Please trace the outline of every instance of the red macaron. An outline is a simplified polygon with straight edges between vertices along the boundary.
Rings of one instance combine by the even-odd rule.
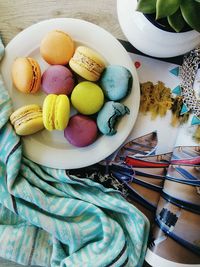
[[[67,139],[69,143],[77,147],[83,147],[87,146],[91,144],[96,140],[98,131],[97,125],[95,121],[89,117],[84,115],[79,114],[71,117],[68,124],[67,128],[64,131],[64,135],[66,139]]]
[[[59,95],[60,94],[64,94],[69,95],[72,91],[75,85],[75,83],[74,78],[72,73],[67,67],[60,65],[51,65],[53,66],[49,66],[47,70],[43,73],[42,77],[42,81],[41,86],[42,84],[42,90],[47,94],[55,94]]]

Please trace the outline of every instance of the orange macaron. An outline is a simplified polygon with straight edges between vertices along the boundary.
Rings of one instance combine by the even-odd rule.
[[[40,51],[41,55],[46,62],[52,65],[63,65],[67,64],[73,55],[74,53],[75,47],[74,42],[70,36],[66,33],[62,31],[58,30],[54,30],[50,32],[42,39],[40,47]]]
[[[14,60],[12,67],[12,78],[14,86],[20,91],[24,93],[29,93],[33,94],[37,92],[40,88],[41,82],[41,72],[40,67],[36,60],[30,57],[19,57]]]

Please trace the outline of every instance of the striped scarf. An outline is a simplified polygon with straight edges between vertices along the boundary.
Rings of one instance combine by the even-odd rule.
[[[87,267],[126,266],[142,266],[145,254],[149,230],[149,223],[145,216],[132,205],[123,199],[119,192],[111,189],[107,189],[101,185],[89,179],[68,175],[65,170],[53,169],[38,165],[24,157],[21,142],[8,121],[12,110],[12,103],[0,76],[0,257],[26,265],[53,266]]]

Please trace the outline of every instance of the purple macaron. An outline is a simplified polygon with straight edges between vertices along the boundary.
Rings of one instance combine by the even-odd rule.
[[[75,85],[75,83],[74,78],[72,73],[67,67],[60,65],[51,65],[53,66],[49,66],[47,70],[43,73],[42,78],[42,90],[47,94],[55,94],[59,95],[60,94],[64,94],[69,95],[72,91]]]
[[[96,139],[98,130],[96,122],[94,120],[87,116],[78,114],[71,117],[68,124],[67,128],[64,131],[64,135],[68,142],[77,147],[84,147],[89,145],[93,143]]]

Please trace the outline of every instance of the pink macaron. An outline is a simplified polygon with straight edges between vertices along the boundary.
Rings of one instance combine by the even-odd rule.
[[[71,117],[68,124],[67,128],[64,131],[64,135],[68,142],[77,147],[84,147],[89,145],[93,143],[96,139],[98,130],[96,122],[94,120],[87,116],[78,114]]]
[[[75,83],[74,78],[72,73],[67,67],[60,65],[51,65],[53,66],[49,66],[47,70],[44,73],[43,72],[41,86],[42,84],[42,90],[47,94],[55,94],[59,95],[60,94],[64,94],[69,95],[72,91],[75,85]]]

